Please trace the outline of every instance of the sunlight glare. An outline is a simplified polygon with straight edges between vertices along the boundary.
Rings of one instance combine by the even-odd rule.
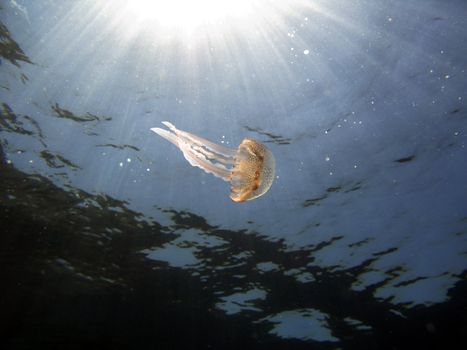
[[[236,18],[240,19],[248,17],[252,11],[251,1],[245,0],[169,0],[130,0],[126,2],[128,10],[132,13],[140,20],[153,20],[162,26],[178,28],[182,30],[189,31],[206,24],[218,23],[228,19]]]

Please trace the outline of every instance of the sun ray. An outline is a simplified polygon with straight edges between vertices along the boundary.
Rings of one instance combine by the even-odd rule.
[[[245,0],[238,0],[234,1],[228,0],[200,0],[196,1],[188,0],[173,0],[169,1],[159,0],[132,0],[126,2],[126,9],[140,20],[153,21],[166,28],[177,29],[187,32],[191,32],[198,27],[207,24],[218,23],[230,18],[235,18],[240,19],[245,18],[252,14],[253,8],[253,2]]]

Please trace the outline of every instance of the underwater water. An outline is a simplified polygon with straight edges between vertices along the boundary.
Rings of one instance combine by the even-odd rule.
[[[436,349],[467,344],[467,1],[461,0],[344,0],[200,2],[175,1],[154,7],[146,1],[62,0],[32,1],[0,1],[0,331],[3,348],[81,348],[94,345],[116,348],[193,349]],[[235,204],[229,197],[229,184],[190,165],[175,146],[150,131],[164,122],[234,150],[246,137],[260,141],[275,155],[275,179],[268,192],[253,200]]]

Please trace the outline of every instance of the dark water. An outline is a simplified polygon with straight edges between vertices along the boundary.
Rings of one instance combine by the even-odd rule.
[[[281,270],[300,269],[309,262],[311,253],[333,243],[328,241],[310,250],[286,252],[283,242],[270,242],[259,234],[225,230],[211,225],[203,218],[185,211],[167,210],[171,218],[170,225],[141,221],[141,214],[128,209],[124,202],[109,197],[92,195],[78,189],[61,190],[44,177],[22,173],[6,163],[2,156],[1,175],[2,204],[1,279],[2,339],[7,348],[27,348],[36,346],[81,348],[90,345],[109,345],[116,348],[147,346],[157,348],[236,348],[243,346],[251,348],[316,348],[321,349],[336,348],[335,342],[286,340],[269,333],[275,322],[257,322],[265,316],[287,310],[301,310],[305,316],[310,308],[332,316],[323,318],[341,348],[371,349],[442,348],[449,342],[465,343],[467,282],[459,282],[448,291],[449,300],[429,307],[415,307],[408,310],[371,296],[378,283],[358,293],[350,289],[356,275],[362,273],[377,257],[370,257],[359,266],[337,272],[312,266],[307,270],[317,278],[311,283],[298,282],[294,276],[285,276]],[[202,235],[219,238],[226,243],[214,248],[198,246],[197,257],[208,263],[194,268],[196,276],[189,270],[173,268],[164,263],[150,262],[139,251],[149,246],[161,246],[177,238],[176,230],[194,228]],[[241,293],[256,285],[268,291],[267,297],[256,300],[240,315],[227,315],[217,306],[219,298],[235,284],[235,292]],[[256,264],[267,260],[281,266],[280,270],[261,271]],[[246,258],[238,258],[244,252],[252,253]],[[348,323],[349,318],[364,323]],[[300,327],[307,326],[299,323],[289,327]],[[233,302],[241,307],[248,303]]]
[[[319,52],[309,64],[286,52],[259,61],[262,52],[282,52],[281,41],[274,34],[252,51],[250,39],[230,39],[229,55],[211,53],[225,44],[210,36],[212,50],[201,51],[189,59],[178,44],[163,44],[160,36],[148,45],[145,31],[112,37],[122,27],[110,20],[116,9],[97,3],[5,1],[0,6],[0,86],[0,332],[3,349],[109,347],[115,348],[194,349],[430,349],[461,348],[467,344],[467,174],[466,125],[467,75],[465,13],[467,6],[461,1],[438,2],[356,2],[348,14],[359,15],[360,21],[347,20],[337,1],[306,7],[284,19],[284,37],[298,37]],[[276,156],[278,176],[269,194],[248,204],[230,203],[225,184],[189,166],[177,150],[147,131],[171,114],[178,125],[223,143],[249,134],[266,143]],[[329,33],[348,35],[348,48],[367,48],[349,55],[328,40],[318,40],[312,31],[300,33],[299,18],[312,19]],[[310,88],[296,82],[308,72],[320,88]],[[355,33],[379,34],[363,44]],[[398,30],[385,28],[392,21],[399,21]],[[108,22],[113,23],[106,32],[96,30]],[[328,55],[329,72],[322,62],[322,55]],[[238,73],[226,78],[232,66]]]

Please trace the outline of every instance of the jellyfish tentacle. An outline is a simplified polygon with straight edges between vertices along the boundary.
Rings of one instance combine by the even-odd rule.
[[[211,160],[215,161],[224,167],[226,167],[223,165],[233,165],[233,159],[229,158],[223,158],[223,156],[218,154],[219,153],[214,153],[208,149],[202,146],[198,146],[194,144],[189,144],[192,149],[203,154],[205,157]]]
[[[233,159],[227,158],[225,155],[212,152],[209,151],[207,147],[200,143],[201,138],[195,143],[193,137],[190,137],[191,134],[178,130],[170,122],[163,122],[172,132],[159,128],[151,128],[151,130],[172,143],[181,150],[186,160],[193,166],[203,169],[205,172],[210,173],[226,181],[230,181],[230,176],[231,170],[226,167],[225,164],[229,165],[233,164]],[[217,163],[213,163],[214,160]]]
[[[231,164],[234,162],[230,159],[224,159],[222,155],[219,156],[217,153],[210,152],[209,150],[205,148],[201,145],[197,145],[189,142],[189,138],[188,140],[180,135],[175,134],[163,129],[159,128],[151,128],[151,130],[164,138],[172,143],[180,149],[181,143],[188,145],[187,147],[191,148],[197,152],[203,154],[206,158],[214,160],[224,164]]]
[[[169,122],[165,121],[161,122],[171,130],[178,136],[183,139],[187,139],[192,143],[210,150],[217,156],[221,157],[227,160],[229,163],[233,163],[233,159],[236,153],[236,150],[225,147],[214,143],[208,140],[195,135],[188,132],[177,129],[174,125]]]
[[[198,167],[205,171],[205,172],[210,173],[226,181],[230,181],[230,170],[227,169],[218,165],[215,165],[207,160],[199,153],[194,152],[192,148],[182,143],[179,147],[183,154],[186,160],[193,166]]]
[[[172,143],[176,146],[179,147],[179,144],[177,136],[175,134],[171,133],[166,130],[159,128],[151,128],[150,130],[156,133],[165,139]]]

